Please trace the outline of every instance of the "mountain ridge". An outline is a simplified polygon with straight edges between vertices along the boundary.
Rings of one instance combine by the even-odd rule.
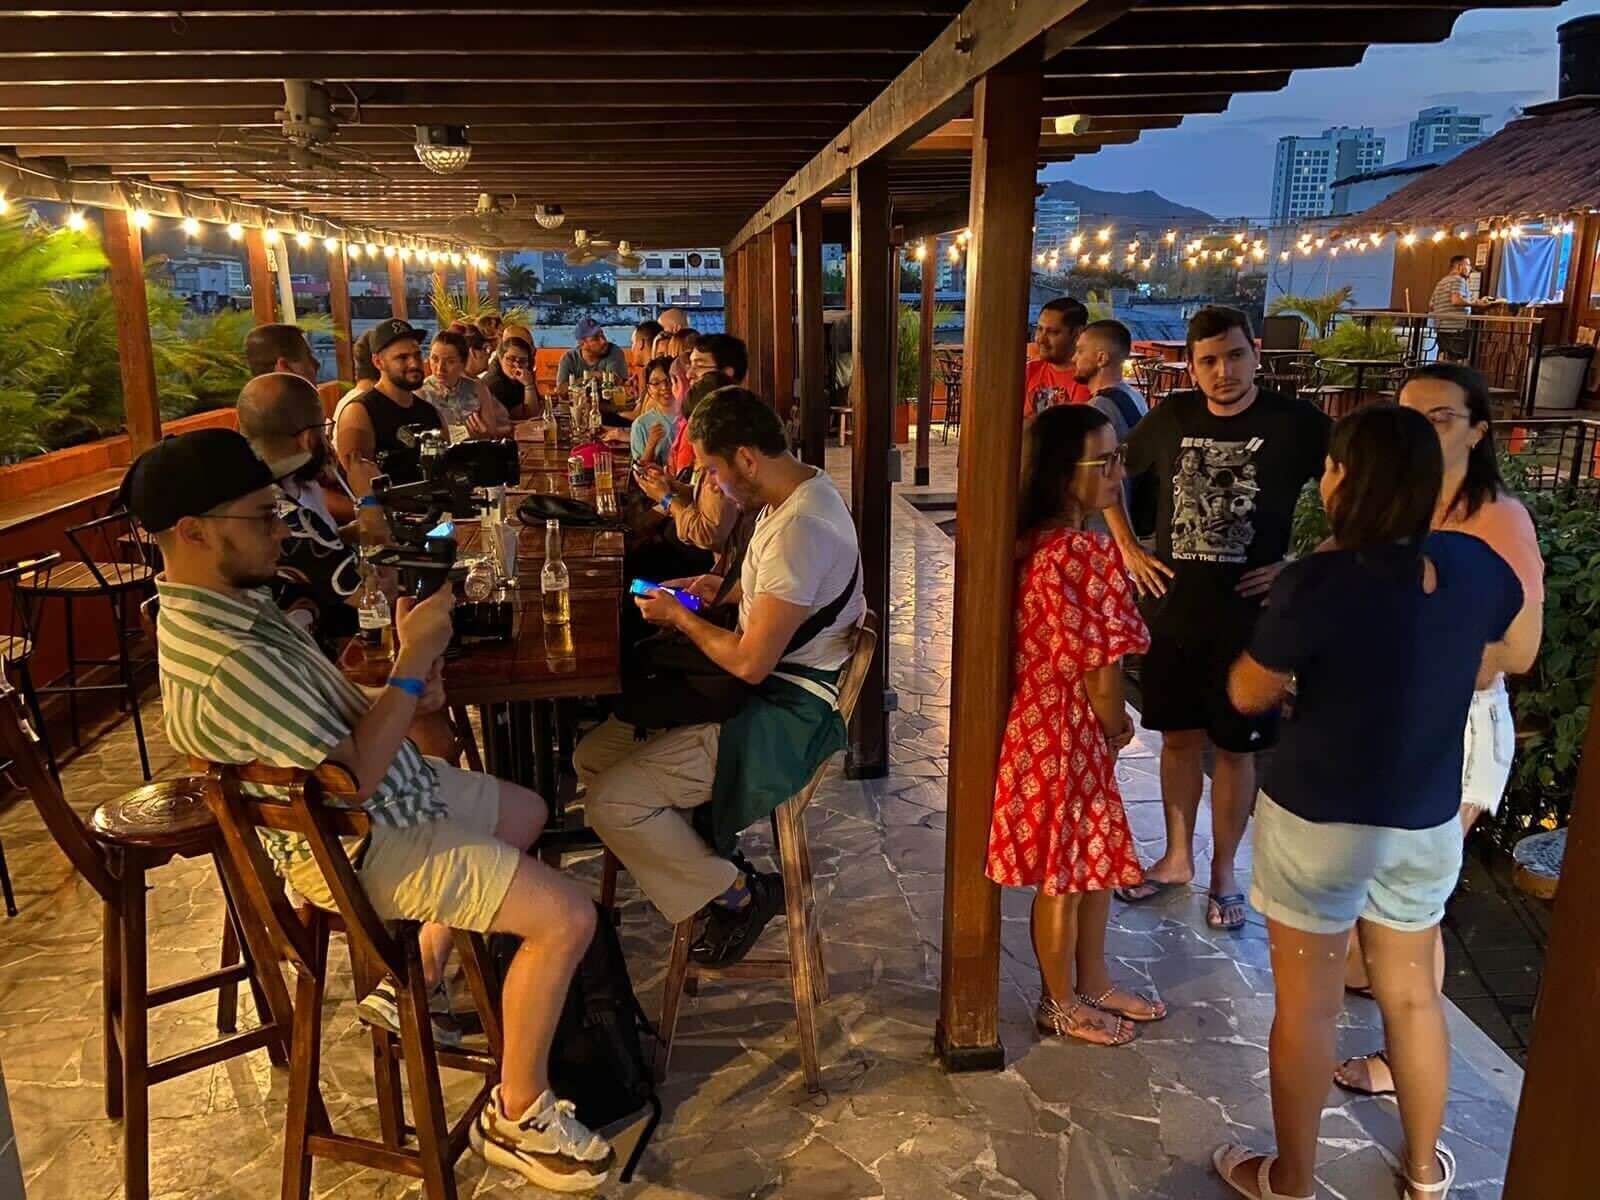
[[[1067,179],[1048,182],[1042,198],[1075,200],[1083,217],[1109,217],[1197,222],[1210,222],[1216,220],[1211,214],[1193,207],[1180,204],[1150,189],[1131,192],[1122,192],[1096,189]]]

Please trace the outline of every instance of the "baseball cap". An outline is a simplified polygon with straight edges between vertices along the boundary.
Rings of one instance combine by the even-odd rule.
[[[395,341],[407,338],[417,340],[420,344],[424,337],[421,332],[403,319],[392,318],[378,324],[368,331],[371,353],[375,357]]]
[[[575,338],[580,341],[603,334],[603,326],[597,320],[590,316],[585,316],[579,320],[575,328]]]
[[[274,483],[272,473],[241,434],[229,429],[204,429],[166,438],[141,454],[130,466],[119,489],[119,499],[150,532],[157,533],[172,528],[181,517],[201,515]]]

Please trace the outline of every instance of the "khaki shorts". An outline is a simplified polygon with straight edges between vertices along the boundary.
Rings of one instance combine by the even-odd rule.
[[[507,893],[523,854],[494,836],[500,808],[498,780],[489,775],[463,771],[436,758],[427,759],[439,778],[440,797],[449,811],[445,818],[403,828],[375,825],[358,874],[375,911],[382,919],[433,922],[465,931],[487,932]],[[311,860],[292,864],[285,878],[308,902],[331,911],[335,906],[320,868]]]

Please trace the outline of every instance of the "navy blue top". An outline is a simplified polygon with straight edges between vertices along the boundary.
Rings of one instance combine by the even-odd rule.
[[[1501,640],[1522,606],[1523,590],[1511,568],[1483,541],[1462,533],[1434,532],[1424,547],[1437,572],[1437,588],[1430,594],[1423,592],[1414,559],[1397,546],[1374,552],[1326,551],[1288,565],[1276,581],[1256,628],[1249,652],[1264,668],[1297,676],[1296,696],[1264,781],[1264,790],[1279,804],[1306,820],[1410,829],[1432,828],[1454,818],[1460,805],[1464,731],[1485,645]]]

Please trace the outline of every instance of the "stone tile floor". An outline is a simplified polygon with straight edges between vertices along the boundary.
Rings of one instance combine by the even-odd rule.
[[[1203,926],[1203,895],[1194,890],[1113,914],[1110,948],[1122,977],[1161,993],[1173,1014],[1124,1050],[1038,1042],[1030,1022],[1038,986],[1027,935],[1027,894],[1006,893],[1000,996],[1004,1072],[950,1077],[933,1061],[943,875],[953,550],[932,522],[896,500],[890,633],[892,683],[899,696],[890,776],[861,784],[829,776],[808,819],[832,991],[820,1025],[825,1092],[808,1097],[800,1080],[790,1003],[782,985],[708,985],[686,1005],[665,1099],[667,1117],[633,1185],[608,1187],[606,1195],[653,1200],[780,1196],[788,1200],[1015,1198],[1212,1200],[1229,1194],[1209,1172],[1210,1149],[1223,1139],[1270,1145],[1266,1045],[1273,1004],[1264,929],[1256,919],[1241,936],[1216,935]],[[120,1195],[120,1128],[102,1116],[97,909],[45,835],[30,805],[12,803],[0,821],[23,912],[0,927],[0,1052],[31,1200],[109,1200]],[[265,1197],[277,1193],[285,1079],[260,1052],[157,1087],[152,1094],[152,1192],[176,1200]],[[1453,1014],[1455,1057],[1447,1136],[1462,1164],[1459,1200],[1498,1197],[1521,1072],[1469,1022]],[[1394,1197],[1398,1120],[1391,1102],[1353,1099],[1330,1087],[1320,1172],[1324,1197]],[[220,927],[220,897],[208,868],[175,865],[152,877],[152,983],[163,982],[211,963]],[[369,1061],[339,949],[340,970],[327,1013],[324,1084],[330,1112],[352,1132],[375,1133]],[[645,1008],[656,1007],[670,930],[624,879],[622,936]],[[131,730],[120,725],[67,771],[71,796],[84,808],[133,782]],[[1136,834],[1148,857],[1162,838],[1154,737],[1142,735],[1118,767]],[[418,1194],[415,1186],[376,1171],[319,1165],[315,1195],[363,1200]],[[151,1040],[158,1055],[207,1036],[210,1008],[198,999],[162,1009]],[[457,1171],[463,1197],[539,1194],[467,1154]],[[1374,1006],[1358,1001],[1344,1019],[1340,1043],[1351,1052],[1376,1043]],[[158,770],[176,766],[158,731],[151,744]],[[447,1095],[459,1103],[468,1082],[447,1074]]]

